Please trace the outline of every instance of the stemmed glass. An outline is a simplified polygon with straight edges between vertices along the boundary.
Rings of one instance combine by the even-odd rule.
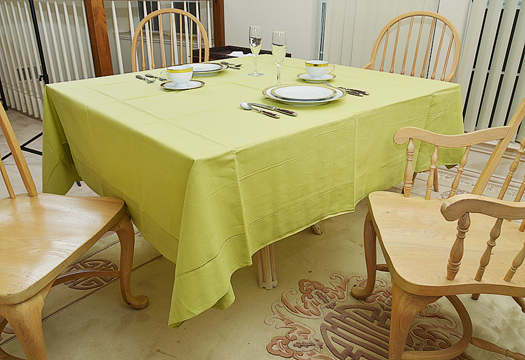
[[[260,26],[250,26],[249,31],[249,42],[251,51],[254,57],[254,72],[247,75],[254,76],[260,76],[264,74],[257,72],[257,57],[260,51],[262,39],[261,28]]]
[[[286,37],[286,33],[283,31],[273,31],[272,38],[272,52],[275,62],[277,66],[277,85],[281,85],[280,76],[280,71],[286,52],[286,44],[287,46]]]

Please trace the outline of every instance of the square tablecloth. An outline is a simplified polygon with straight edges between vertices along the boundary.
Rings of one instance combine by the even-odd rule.
[[[275,84],[276,67],[271,56],[259,56],[259,70],[266,75],[255,78],[247,75],[253,68],[253,57],[238,59],[243,70],[226,69],[213,76],[200,78],[206,86],[188,91],[171,91],[161,88],[158,81],[151,84],[136,79],[134,73],[46,85],[44,104],[43,183],[45,192],[66,193],[76,180],[83,179],[97,194],[123,198],[134,222],[145,238],[176,265],[169,325],[173,327],[211,307],[226,308],[233,302],[234,296],[230,281],[231,274],[238,268],[251,265],[252,254],[265,246],[299,231],[325,218],[352,211],[357,203],[373,191],[386,189],[402,181],[405,163],[405,147],[393,144],[393,135],[401,127],[414,126],[445,134],[463,133],[460,85],[336,65],[333,84],[370,91],[371,96],[362,97],[348,96],[325,105],[306,107],[284,105],[265,98],[261,90]],[[278,120],[239,108],[240,101],[263,103],[292,109],[300,114],[296,118],[283,115]],[[305,84],[297,75],[304,72],[304,60],[286,58],[282,70],[282,82],[288,84]],[[440,153],[440,164],[457,164],[462,150]],[[429,163],[416,158],[416,170],[428,169]],[[430,153],[432,149],[420,147],[423,152]],[[160,69],[149,71],[159,76]]]

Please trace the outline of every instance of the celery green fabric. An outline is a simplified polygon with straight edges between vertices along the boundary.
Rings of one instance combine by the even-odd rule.
[[[366,97],[349,96],[323,106],[305,107],[283,105],[264,98],[261,90],[276,83],[276,68],[271,56],[259,56],[259,70],[266,75],[256,78],[247,76],[253,69],[253,57],[236,59],[235,63],[243,63],[242,70],[225,70],[214,76],[199,78],[206,83],[204,87],[187,91],[169,91],[161,88],[158,81],[152,84],[135,79],[135,73],[48,85],[45,92],[44,120],[43,183],[45,192],[66,193],[76,179],[83,179],[97,194],[124,198],[134,222],[144,236],[167,258],[176,263],[175,278],[169,324],[172,328],[211,307],[226,308],[235,300],[229,277],[238,268],[251,265],[251,256],[262,247],[299,231],[322,219],[352,211],[356,203],[373,191],[386,189],[402,181],[405,161],[405,146],[396,146],[392,139],[395,131],[404,126],[414,126],[449,134],[463,133],[460,85],[336,65],[332,84],[366,90],[372,94]],[[283,116],[278,120],[239,107],[241,101],[262,103],[289,108],[299,113],[297,117]],[[304,60],[286,58],[282,70],[282,83],[305,84],[296,75],[304,72]],[[440,154],[440,164],[456,164],[461,156],[461,151]],[[422,169],[429,164],[420,163],[417,168]],[[150,73],[161,74],[158,68]]]

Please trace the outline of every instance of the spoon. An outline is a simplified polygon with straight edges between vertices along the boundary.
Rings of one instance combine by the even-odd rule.
[[[280,115],[267,111],[255,108],[254,108],[249,104],[245,102],[241,102],[240,105],[243,109],[248,110],[254,110],[258,112],[276,119],[280,118]]]
[[[140,75],[136,75],[136,78],[142,80],[146,81],[147,84],[152,83],[156,80],[152,80],[144,77]]]

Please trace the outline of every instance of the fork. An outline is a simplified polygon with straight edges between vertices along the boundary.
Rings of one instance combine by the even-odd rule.
[[[352,89],[351,89],[344,87],[337,87],[332,85],[326,81],[322,82],[327,86],[334,88],[340,89],[348,94],[359,97],[363,97],[365,95],[363,92]]]
[[[229,63],[225,61],[221,61],[221,64],[226,65],[227,65],[231,68],[236,70],[240,70],[240,66],[241,68],[242,64],[235,64]]]

